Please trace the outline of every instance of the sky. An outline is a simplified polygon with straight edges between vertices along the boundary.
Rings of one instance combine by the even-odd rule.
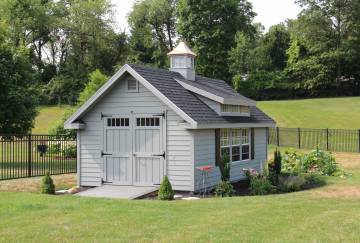
[[[253,5],[253,9],[257,14],[254,22],[260,22],[264,25],[266,30],[272,25],[277,24],[284,21],[289,18],[295,18],[301,10],[299,6],[294,3],[295,0],[249,0]],[[115,7],[115,14],[116,26],[121,30],[128,30],[128,26],[126,16],[131,11],[133,3],[136,1],[134,0],[110,0]]]

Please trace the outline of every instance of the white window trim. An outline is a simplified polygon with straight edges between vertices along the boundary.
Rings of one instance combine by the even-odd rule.
[[[222,151],[222,148],[229,148],[229,155],[230,163],[234,164],[246,162],[251,161],[251,129],[249,128],[240,128],[240,159],[239,161],[232,161],[232,129],[236,129],[236,128],[226,128],[224,129],[228,129],[228,134],[229,144],[226,146],[221,146],[221,135],[222,133],[220,131],[220,151]],[[243,147],[242,140],[242,131],[243,129],[247,129],[248,131],[248,144],[245,145],[249,145],[249,159],[243,160],[242,159],[242,145]]]
[[[135,79],[131,77],[129,78],[128,78],[126,82],[127,88],[127,92],[134,93],[140,92],[139,91],[139,84],[138,80]],[[130,90],[129,87],[129,81],[135,81],[136,83],[136,88],[134,90]]]

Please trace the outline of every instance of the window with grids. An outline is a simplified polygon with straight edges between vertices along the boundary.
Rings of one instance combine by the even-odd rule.
[[[127,88],[129,92],[134,92],[138,91],[138,84],[137,80],[133,78],[129,78],[127,81]]]
[[[110,127],[129,127],[129,118],[107,118],[107,126]]]
[[[242,129],[241,142],[241,146],[242,150],[241,155],[242,160],[246,160],[250,159],[250,129]]]
[[[221,156],[224,156],[224,154],[227,154],[230,159],[231,162],[237,162],[250,159],[250,142],[249,144],[250,136],[249,138],[250,129],[245,128],[247,129],[233,128],[235,129],[221,129],[220,132],[220,140],[221,152]]]
[[[143,118],[137,118],[136,121],[136,126],[139,127],[159,127],[160,125],[160,118],[158,117],[145,117]]]
[[[240,113],[241,111],[241,106],[237,105],[221,104],[221,112],[229,112]]]

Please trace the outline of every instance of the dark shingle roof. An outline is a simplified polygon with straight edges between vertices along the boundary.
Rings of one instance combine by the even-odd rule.
[[[184,80],[182,76],[178,73],[162,69],[153,68],[135,64],[129,64],[129,66],[150,83],[185,113],[197,122],[201,124],[222,123],[273,123],[274,121],[264,113],[256,107],[250,107],[250,117],[224,117],[220,116],[194,94],[181,86],[176,80]],[[216,92],[220,92],[220,90],[227,94],[233,96],[235,92],[224,81],[197,76],[196,78],[196,82],[200,82],[210,89],[215,89],[211,87],[217,87]]]

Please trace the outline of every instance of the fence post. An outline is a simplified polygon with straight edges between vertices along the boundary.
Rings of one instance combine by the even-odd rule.
[[[326,132],[326,149],[328,152],[329,148],[329,130],[327,127]]]
[[[279,148],[280,144],[279,133],[279,127],[276,127],[276,129],[277,133],[276,131],[277,137],[276,135],[277,139],[277,145]]]
[[[28,177],[31,177],[32,163],[32,144],[31,142],[32,136],[30,133],[28,136]]]
[[[298,147],[300,150],[301,146],[301,132],[299,127],[298,129]]]

